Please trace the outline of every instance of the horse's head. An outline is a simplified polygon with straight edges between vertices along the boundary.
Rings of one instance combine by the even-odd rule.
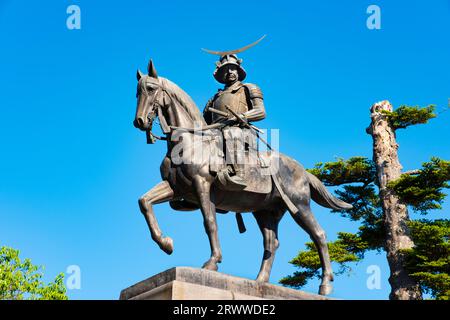
[[[162,132],[167,135],[171,134],[174,127],[180,127],[191,128],[195,126],[195,123],[204,123],[204,119],[192,99],[179,87],[168,79],[158,76],[151,59],[148,65],[148,73],[145,75],[138,70],[137,75],[138,84],[137,91],[137,108],[134,122],[134,126],[147,133],[148,142],[152,143],[157,139],[165,140],[168,137],[158,137],[152,133],[153,120],[158,117]]]
[[[137,106],[134,124],[135,127],[147,132],[151,133],[153,121],[157,115],[158,108],[165,105],[163,89],[152,61],[151,59],[148,65],[148,74],[144,75],[141,71],[137,70],[137,76],[138,84],[136,98],[137,96]]]

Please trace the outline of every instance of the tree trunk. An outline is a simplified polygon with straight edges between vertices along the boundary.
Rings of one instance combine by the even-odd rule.
[[[371,135],[373,139],[373,159],[375,163],[377,171],[377,183],[379,187],[381,204],[383,211],[383,216],[386,233],[385,248],[390,269],[390,273],[389,282],[391,286],[391,292],[389,296],[391,300],[410,300],[423,299],[419,286],[408,274],[404,268],[404,257],[400,250],[412,248],[414,244],[409,234],[407,223],[409,219],[407,208],[392,191],[387,189],[387,185],[390,181],[395,180],[400,177],[402,167],[399,161],[397,152],[398,146],[396,139],[395,131],[390,124],[386,116],[380,112],[383,110],[392,111],[392,105],[387,101],[383,101],[373,105],[371,109],[371,124],[367,129],[367,133]]]

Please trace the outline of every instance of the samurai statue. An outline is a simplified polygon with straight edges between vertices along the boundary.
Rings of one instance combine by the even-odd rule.
[[[242,82],[246,77],[246,72],[242,66],[242,59],[239,59],[234,53],[226,52],[222,52],[220,60],[216,64],[216,68],[213,74],[214,78],[220,83],[224,84],[224,88],[219,90],[207,103],[203,113],[206,123],[211,124],[222,122],[226,124],[222,129],[225,146],[225,152],[228,165],[225,169],[230,181],[237,187],[243,189],[247,186],[244,179],[245,157],[242,151],[248,148],[251,141],[246,139],[253,134],[245,127],[243,122],[252,122],[264,119],[266,115],[263,99],[263,95],[261,89],[255,84]]]

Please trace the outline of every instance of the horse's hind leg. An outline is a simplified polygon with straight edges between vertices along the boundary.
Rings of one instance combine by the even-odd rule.
[[[173,252],[173,240],[169,237],[163,237],[160,229],[158,223],[154,214],[152,205],[165,202],[170,200],[174,197],[174,192],[167,181],[162,181],[144,194],[139,200],[140,209],[145,218],[151,233],[152,238],[165,253],[170,254]]]
[[[308,204],[301,204],[297,206],[299,210],[296,214],[291,212],[291,214],[294,219],[309,235],[313,241],[318,250],[319,256],[321,262],[322,270],[322,281],[319,290],[319,294],[323,295],[327,295],[331,293],[332,289],[333,274],[332,270],[325,233],[316,220],[313,214],[308,203]]]
[[[264,252],[260,269],[259,273],[256,280],[262,282],[268,282],[269,280],[272,267],[275,256],[275,252],[279,246],[278,235],[278,225],[285,211],[283,208],[283,211],[271,211],[265,210],[261,211],[257,211],[253,213],[256,219],[263,236]]]

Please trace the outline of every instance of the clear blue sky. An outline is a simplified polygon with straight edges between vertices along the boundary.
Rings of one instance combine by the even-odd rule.
[[[449,0],[421,1],[406,0],[336,1],[250,1],[229,3],[204,1],[75,1],[0,1],[0,147],[0,244],[20,249],[23,256],[45,266],[47,281],[71,264],[79,265],[82,273],[82,289],[68,291],[71,299],[116,299],[123,288],[173,266],[200,267],[210,254],[200,212],[186,213],[174,212],[166,205],[156,206],[156,213],[163,231],[175,240],[175,252],[168,257],[153,243],[137,204],[138,197],[159,181],[159,165],[165,151],[164,144],[146,145],[144,135],[132,126],[135,110],[136,68],[145,69],[148,59],[153,58],[159,73],[180,85],[201,108],[220,85],[211,77],[216,57],[203,53],[199,48],[230,49],[245,45],[267,33],[267,37],[262,43],[241,55],[248,74],[247,81],[257,83],[264,91],[268,117],[260,126],[280,129],[280,150],[310,167],[317,162],[360,155],[371,157],[371,139],[364,131],[370,120],[368,111],[373,102],[388,99],[396,106],[437,104],[439,110],[446,109],[450,92],[450,4]],[[252,215],[243,216],[249,232],[239,235],[233,215],[220,215],[218,219],[224,258],[219,271],[243,277],[256,278],[263,250],[261,236]],[[399,131],[400,157],[405,169],[414,169],[434,155],[450,160],[449,111],[427,124]],[[387,264],[383,254],[369,254],[365,261],[354,267],[352,275],[336,278],[334,297],[349,299],[386,299],[389,293]],[[309,239],[287,214],[280,226],[280,246],[270,280],[274,282],[296,270],[288,262]],[[357,231],[357,225],[314,204],[313,211],[332,241],[338,231]],[[383,280],[381,290],[367,290],[366,285],[366,267],[372,264],[380,265]],[[67,30],[65,9],[73,3],[81,7],[81,30]],[[381,30],[368,30],[366,9],[371,4],[380,5],[382,15]],[[316,292],[319,281],[312,281],[304,290]],[[450,208],[446,204],[444,212],[430,215],[449,217]]]

